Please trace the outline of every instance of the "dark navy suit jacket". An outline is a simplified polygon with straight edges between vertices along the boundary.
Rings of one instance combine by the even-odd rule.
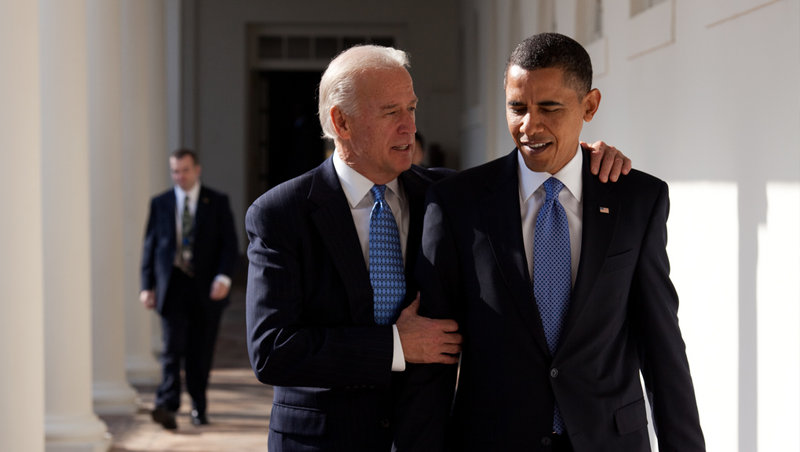
[[[603,184],[589,172],[588,155],[584,155],[582,239],[578,272],[558,350],[551,357],[534,295],[521,232],[517,150],[506,156],[433,185],[428,193],[422,252],[416,271],[422,294],[420,314],[438,318],[456,318],[464,338],[458,387],[454,402],[455,366],[435,365],[411,366],[400,413],[421,434],[408,438],[402,450],[442,450],[444,424],[451,422],[446,444],[456,451],[550,451],[554,400],[558,401],[575,452],[650,452],[644,400],[639,374],[641,368],[653,409],[661,452],[705,451],[688,363],[677,319],[678,297],[669,278],[666,226],[669,206],[667,184],[635,169],[615,183]]]
[[[211,303],[209,296],[211,286],[215,277],[220,274],[232,276],[238,253],[238,246],[234,222],[228,199],[226,195],[201,185],[194,222],[195,236],[193,250],[193,262],[195,277],[202,302]],[[156,290],[157,312],[162,312],[177,248],[176,239],[176,202],[173,188],[151,199],[149,216],[145,235],[141,269],[141,290]],[[226,299],[212,303],[227,304]]]
[[[395,396],[402,385],[403,373],[392,373],[393,335],[392,326],[379,326],[374,322],[373,295],[369,275],[348,202],[335,172],[332,160],[328,159],[315,169],[272,189],[255,201],[246,214],[246,227],[250,243],[248,250],[247,319],[248,346],[252,365],[259,380],[274,386],[274,402],[270,419],[269,451],[389,451],[395,433]],[[420,243],[426,189],[435,180],[452,173],[447,170],[430,170],[414,166],[399,177],[409,205],[410,217],[406,256],[406,296],[404,307],[416,297],[416,286],[412,277]]]

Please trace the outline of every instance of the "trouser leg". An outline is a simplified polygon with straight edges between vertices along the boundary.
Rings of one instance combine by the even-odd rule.
[[[206,396],[209,377],[216,340],[218,333],[222,309],[220,305],[216,305],[212,303],[194,311],[191,317],[192,321],[189,327],[189,335],[185,365],[185,370],[187,390],[192,398],[194,408],[201,414],[205,413],[207,406],[207,400]]]
[[[181,365],[185,355],[187,344],[187,334],[189,330],[190,320],[187,314],[187,296],[193,288],[191,279],[177,269],[173,270],[161,315],[163,350],[161,357],[162,380],[156,392],[155,405],[171,411],[177,411],[180,405],[181,383]]]

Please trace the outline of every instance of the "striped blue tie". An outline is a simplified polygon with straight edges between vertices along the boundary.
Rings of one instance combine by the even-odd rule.
[[[369,270],[374,299],[374,314],[375,322],[380,325],[392,325],[397,318],[402,301],[405,295],[405,276],[400,238],[396,222],[391,209],[384,197],[386,185],[374,185],[371,190],[375,200],[370,219],[369,240]]]
[[[546,198],[537,216],[534,237],[534,294],[542,320],[549,351],[554,356],[558,346],[561,333],[569,306],[571,287],[571,254],[568,222],[565,211],[557,198],[564,184],[552,177],[544,182]],[[565,426],[557,402],[555,406],[553,431],[558,434],[564,434]]]

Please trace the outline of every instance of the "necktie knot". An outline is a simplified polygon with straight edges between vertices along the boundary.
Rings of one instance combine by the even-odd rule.
[[[553,200],[558,198],[559,194],[563,187],[563,183],[554,177],[550,177],[543,183],[546,193],[546,201]]]
[[[386,185],[379,185],[375,184],[371,189],[373,195],[376,203],[381,203],[382,205],[385,201],[385,195]]]

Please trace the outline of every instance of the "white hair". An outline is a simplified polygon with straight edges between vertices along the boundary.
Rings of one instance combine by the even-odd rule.
[[[334,140],[337,136],[330,114],[331,107],[338,106],[345,114],[352,115],[357,114],[358,106],[355,90],[359,76],[369,70],[406,68],[410,67],[408,56],[406,52],[394,48],[371,45],[363,45],[353,47],[341,53],[332,60],[322,77],[319,88],[319,116],[324,136]]]

